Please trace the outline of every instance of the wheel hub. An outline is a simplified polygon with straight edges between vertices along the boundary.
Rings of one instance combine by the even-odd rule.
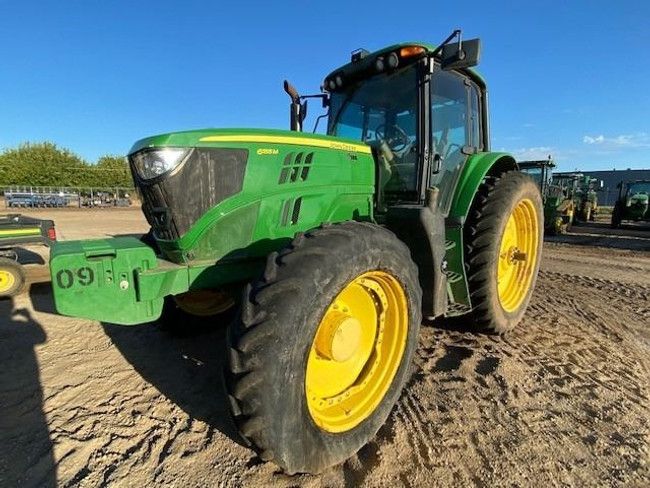
[[[340,362],[344,362],[350,359],[357,351],[361,343],[361,335],[362,333],[360,321],[356,318],[339,311],[334,311],[328,315],[319,330],[315,342],[315,346],[319,354],[328,359]]]
[[[498,262],[497,283],[499,299],[504,310],[508,312],[514,312],[523,302],[529,291],[538,257],[539,225],[534,206],[531,200],[524,199],[517,204],[509,216],[502,234]]]
[[[316,331],[306,366],[305,391],[308,409],[314,422],[323,430],[333,433],[348,431],[370,416],[380,403],[388,390],[399,367],[406,344],[408,329],[408,307],[405,293],[400,283],[391,275],[382,271],[372,271],[360,275],[345,286],[325,312]]]
[[[4,270],[0,270],[0,293],[6,292],[12,288],[15,282],[15,278],[13,274],[9,272]]]

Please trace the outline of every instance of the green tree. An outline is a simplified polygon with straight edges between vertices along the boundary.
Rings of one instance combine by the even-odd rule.
[[[132,177],[126,159],[120,156],[108,155],[103,156],[94,164],[90,164],[68,149],[60,148],[55,144],[50,142],[27,143],[20,144],[17,148],[9,148],[0,153],[0,186],[18,185],[23,186],[34,186],[103,187],[107,188],[122,187],[133,187]]]
[[[133,183],[132,178],[126,158],[120,156],[106,155],[99,158],[97,162],[93,167],[98,182],[102,184],[97,186],[120,187],[132,187]]]
[[[66,149],[58,148],[55,143],[47,142],[41,143],[25,143],[15,148],[5,150],[0,156],[0,184],[5,185],[61,186],[83,185],[90,176],[87,163],[77,155]]]

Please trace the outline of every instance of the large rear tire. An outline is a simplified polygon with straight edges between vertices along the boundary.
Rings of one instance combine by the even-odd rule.
[[[11,259],[3,257],[0,257],[0,297],[10,297],[18,295],[23,290],[25,283],[25,275],[23,267],[17,262]]]
[[[529,176],[512,170],[497,177],[488,177],[481,187],[473,202],[465,229],[466,261],[468,268],[468,281],[472,306],[471,318],[474,327],[480,330],[501,334],[512,330],[521,320],[529,303],[536,281],[540,263],[543,239],[543,205],[538,187]]]
[[[369,223],[349,222],[328,226],[298,235],[286,249],[269,256],[263,277],[244,291],[241,320],[230,327],[228,340],[230,353],[226,374],[234,417],[241,433],[264,460],[271,460],[290,473],[302,472],[317,473],[348,458],[371,439],[386,420],[408,378],[421,320],[421,291],[416,267],[406,246],[390,231]]]

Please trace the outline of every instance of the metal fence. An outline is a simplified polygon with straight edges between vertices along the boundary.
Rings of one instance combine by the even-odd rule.
[[[74,187],[48,187],[26,186],[12,186],[0,188],[0,195],[4,196],[4,208],[32,208],[95,207],[129,207],[138,199],[134,188],[117,187],[110,188]]]

